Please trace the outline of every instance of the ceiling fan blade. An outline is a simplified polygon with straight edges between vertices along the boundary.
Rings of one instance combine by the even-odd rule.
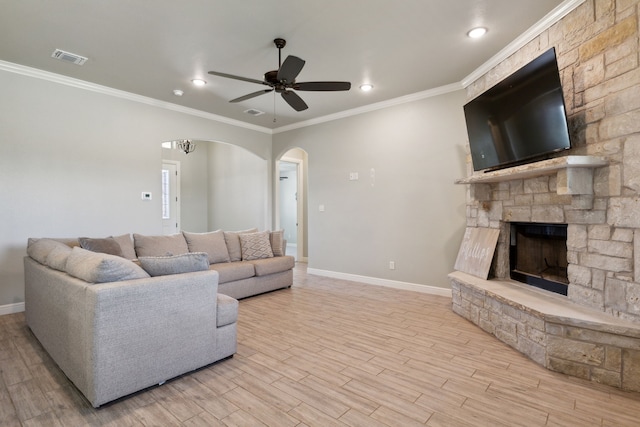
[[[293,89],[304,91],[345,91],[350,90],[351,84],[350,82],[323,81],[322,81],[318,82],[302,82],[293,84]]]
[[[307,109],[308,107],[306,103],[296,93],[292,91],[285,91],[281,93],[282,98],[296,111],[302,111]]]
[[[265,89],[267,90],[262,90],[242,96],[229,101],[231,103],[235,103],[250,99],[259,96],[273,91],[275,89]]]
[[[238,80],[254,83],[260,84],[269,85],[268,83],[261,80],[243,77],[214,71],[209,71],[208,74]]]
[[[295,79],[302,69],[305,63],[305,61],[295,56],[289,55],[285,60],[278,71],[277,76],[277,81],[291,83],[295,81]]]

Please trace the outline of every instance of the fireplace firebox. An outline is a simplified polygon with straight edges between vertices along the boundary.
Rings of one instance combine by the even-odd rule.
[[[510,223],[510,243],[509,250],[511,278],[523,283],[563,295],[567,295],[569,281],[567,274],[567,224],[516,223]]]

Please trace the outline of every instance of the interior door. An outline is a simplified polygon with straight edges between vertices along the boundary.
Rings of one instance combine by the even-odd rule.
[[[177,234],[180,230],[179,194],[179,162],[175,161],[170,161],[164,160],[162,166],[162,213],[163,235]]]

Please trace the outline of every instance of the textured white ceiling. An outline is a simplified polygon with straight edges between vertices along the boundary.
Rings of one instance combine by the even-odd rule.
[[[71,0],[1,0],[0,23],[0,60],[24,65],[269,128],[276,128],[459,82],[563,2],[559,0],[190,0],[111,0],[107,1]],[[291,53],[307,61],[297,81],[336,80],[353,82],[349,92],[297,92],[310,107],[304,112],[295,112],[279,97],[272,93],[231,105],[228,100],[265,88],[260,85],[207,75],[212,70],[258,79],[267,71],[278,68],[278,54],[272,40],[277,37],[285,38],[288,44],[283,50],[283,59]],[[82,67],[52,59],[51,54],[57,48],[90,58]],[[473,40],[466,37],[466,32],[474,26],[487,26],[490,32],[482,39]],[[203,78],[209,83],[203,88],[194,88],[189,81],[194,78]],[[363,82],[372,83],[376,88],[367,94],[357,89]],[[251,107],[268,113],[255,117],[242,112]],[[184,97],[175,97],[173,89],[184,89]]]

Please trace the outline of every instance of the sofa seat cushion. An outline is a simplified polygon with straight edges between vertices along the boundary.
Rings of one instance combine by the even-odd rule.
[[[253,264],[255,268],[256,276],[265,276],[270,274],[277,273],[289,270],[293,268],[295,264],[295,259],[291,256],[280,256],[271,258],[249,261]]]
[[[229,296],[223,294],[217,293],[217,323],[216,327],[221,327],[237,322],[238,316],[238,310],[239,304],[237,300]]]
[[[166,256],[170,256],[188,253],[189,249],[186,241],[182,233],[170,235],[154,236],[147,236],[133,233],[135,250],[138,257],[146,256],[151,257]]]
[[[94,252],[83,249],[79,247],[74,247],[71,252],[67,260],[66,267],[66,272],[70,275],[90,283],[104,283],[145,278],[151,277],[143,269],[131,261],[118,256]]]
[[[227,263],[211,264],[209,269],[217,271],[219,274],[219,283],[223,283],[250,278],[255,276],[255,270],[254,266],[251,262],[237,261],[238,262]]]

